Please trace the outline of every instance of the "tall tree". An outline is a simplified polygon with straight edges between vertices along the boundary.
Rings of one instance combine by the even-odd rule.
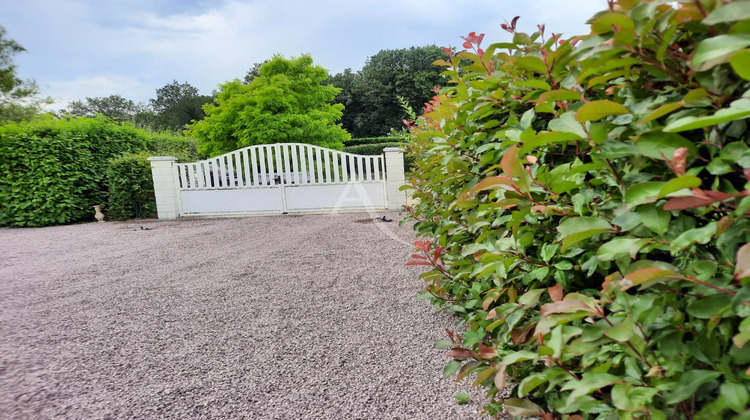
[[[29,118],[39,112],[42,105],[52,101],[48,98],[38,98],[38,88],[35,82],[31,80],[23,80],[18,77],[12,59],[15,55],[26,50],[15,41],[7,38],[7,33],[4,27],[0,26],[0,121],[15,121]]]
[[[441,48],[432,45],[423,47],[413,47],[406,49],[382,50],[370,58],[359,72],[353,73],[349,69],[330,78],[326,83],[342,89],[336,99],[336,103],[341,103],[346,106],[341,124],[355,137],[367,137],[385,135],[392,129],[402,129],[402,120],[406,116],[397,97],[402,97],[417,110],[434,95],[431,91],[434,87],[444,85],[447,79],[440,75],[442,68],[431,65],[435,60],[447,57]]]
[[[203,110],[203,105],[212,101],[213,97],[205,95],[200,95],[198,89],[187,83],[178,83],[175,79],[173,82],[162,87],[156,90],[156,98],[150,100],[150,105],[155,115],[153,123],[157,129],[168,129],[180,131],[185,129],[186,126],[192,122],[200,120],[204,118],[205,114]]]
[[[216,155],[250,145],[283,142],[295,142],[315,144],[340,149],[350,136],[337,122],[341,118],[343,105],[331,103],[340,89],[320,84],[328,77],[326,69],[314,64],[309,54],[289,60],[277,55],[260,67],[258,76],[246,85],[236,79],[222,85],[215,102],[204,106],[206,117],[190,126],[190,133],[198,138],[200,151],[205,154]]]
[[[141,113],[146,111],[146,106],[136,103],[119,95],[111,95],[107,97],[84,98],[86,100],[79,100],[69,103],[68,108],[63,112],[71,115],[91,117],[98,114],[122,121],[135,121],[137,116]]]
[[[268,63],[269,60],[265,60],[262,62],[258,63],[254,63],[252,67],[249,69],[244,77],[244,83],[246,84],[250,84],[254,79],[260,75],[260,68],[267,63]]]

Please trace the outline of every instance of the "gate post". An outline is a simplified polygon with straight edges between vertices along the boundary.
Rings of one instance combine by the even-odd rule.
[[[388,209],[393,210],[400,210],[407,202],[407,198],[406,191],[399,191],[400,187],[405,184],[404,165],[404,149],[397,147],[387,147],[383,149],[385,155],[386,177],[386,190]]]
[[[158,219],[176,219],[179,215],[179,198],[174,166],[176,162],[176,157],[170,156],[162,156],[158,157],[149,157],[148,160],[151,164],[153,182],[158,214]]]

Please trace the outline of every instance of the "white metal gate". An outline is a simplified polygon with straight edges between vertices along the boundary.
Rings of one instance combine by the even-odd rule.
[[[201,215],[219,215],[265,213],[284,213],[292,211],[313,211],[343,209],[381,209],[387,207],[385,163],[381,155],[374,156],[356,155],[312,145],[296,143],[284,143],[252,146],[202,161],[175,164],[176,178],[179,195],[177,204],[180,216]]]

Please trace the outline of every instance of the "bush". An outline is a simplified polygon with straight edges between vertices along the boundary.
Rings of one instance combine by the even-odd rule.
[[[515,32],[515,22],[503,26],[513,33],[513,42],[480,47],[484,35],[468,34],[463,51],[441,62],[452,83],[433,99],[412,131],[411,153],[415,158],[415,170],[409,182],[419,203],[409,209],[421,239],[410,265],[427,265],[425,296],[440,310],[452,311],[466,328],[435,344],[455,359],[446,366],[444,375],[475,376],[475,384],[486,386],[490,396],[515,383],[513,399],[491,401],[488,412],[499,413],[502,403],[509,414],[564,418],[575,414],[584,418],[747,418],[750,383],[750,159],[747,124],[750,114],[749,27],[745,3],[713,0],[671,2],[619,0],[590,20],[592,34],[565,40],[554,34],[545,40],[543,27],[532,35]]]
[[[149,156],[174,156],[183,162],[200,160],[196,140],[176,134],[147,132],[148,142],[147,151],[134,154],[125,154],[110,161],[107,168],[107,175],[110,187],[107,211],[107,215],[114,219],[121,220],[136,218],[156,217],[157,215],[151,166],[148,160]]]
[[[150,163],[148,160],[149,154],[125,154],[110,161],[107,170],[107,177],[109,181],[109,196],[107,209],[109,217],[118,220],[124,220],[134,218],[157,217],[156,204]]]
[[[349,147],[363,145],[385,143],[402,142],[406,141],[406,138],[392,137],[373,137],[371,138],[358,138],[344,141],[344,147]]]
[[[105,173],[107,160],[121,153],[143,149],[147,141],[142,133],[131,127],[117,125],[104,118],[77,118],[63,121],[47,117],[24,122],[8,123],[0,126],[0,170],[4,174],[0,181],[0,226],[42,226],[77,222],[92,219],[94,212],[91,206],[105,203],[108,189]]]

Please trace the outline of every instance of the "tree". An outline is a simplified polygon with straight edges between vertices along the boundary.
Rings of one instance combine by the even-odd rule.
[[[244,77],[244,83],[246,84],[250,84],[255,78],[259,76],[260,72],[260,68],[264,65],[269,62],[269,60],[265,60],[262,62],[258,63],[254,63],[253,65],[248,71]]]
[[[340,149],[344,146],[342,142],[351,136],[337,122],[341,117],[344,107],[340,104],[331,104],[339,90],[332,86],[324,86],[320,83],[328,77],[326,69],[314,64],[309,54],[289,60],[277,55],[259,68],[259,75],[247,86],[237,79],[223,84],[215,102],[204,106],[206,117],[190,126],[189,132],[199,139],[200,152],[213,156],[251,145],[284,142],[296,142],[313,144]]]
[[[155,114],[153,124],[155,129],[167,129],[181,131],[190,123],[204,118],[205,114],[203,110],[203,105],[213,100],[212,96],[200,95],[198,89],[187,83],[180,84],[175,80],[170,84],[168,84],[156,90],[157,99],[150,99],[150,105]]]
[[[68,108],[63,112],[75,116],[81,116],[92,117],[98,114],[122,121],[135,121],[137,116],[141,113],[145,111],[145,106],[134,102],[119,95],[111,95],[107,97],[86,98],[84,101],[79,100],[71,102]]]
[[[24,52],[25,48],[13,40],[6,38],[6,29],[0,25],[0,121],[17,121],[27,119],[36,114],[40,110],[42,105],[52,101],[48,98],[37,98],[38,88],[34,80],[21,80],[16,73],[16,68],[11,59],[17,53]]]
[[[431,64],[436,60],[448,58],[442,49],[433,45],[422,47],[413,47],[406,49],[382,50],[370,58],[360,72],[352,73],[350,69],[331,77],[326,83],[342,89],[335,101],[346,105],[341,124],[356,138],[386,135],[391,129],[399,129],[403,126],[402,119],[406,117],[398,97],[403,97],[406,102],[418,109],[433,96],[432,89],[445,84],[447,79],[440,75],[442,69]]]

